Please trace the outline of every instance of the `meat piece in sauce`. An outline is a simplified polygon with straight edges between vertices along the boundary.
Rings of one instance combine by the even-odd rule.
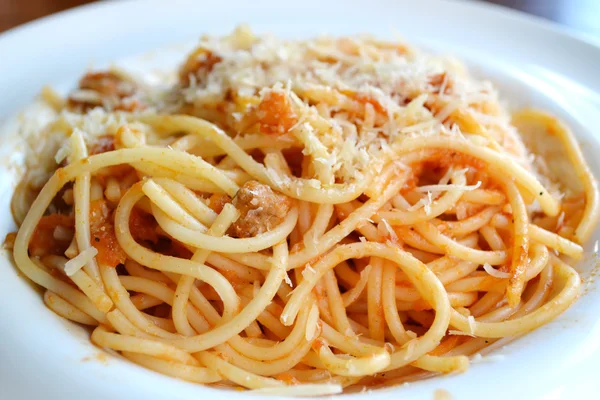
[[[228,234],[234,237],[243,238],[253,237],[262,234],[271,230],[280,224],[289,212],[292,205],[292,200],[288,197],[284,195],[276,193],[268,186],[255,181],[248,181],[239,190],[233,200],[233,204],[240,212],[240,217],[229,229]]]
[[[134,97],[138,91],[135,84],[124,79],[115,73],[109,71],[107,72],[92,72],[88,73],[80,80],[78,89],[71,93],[68,100],[68,105],[69,109],[79,112],[85,112],[96,107],[103,107],[110,110],[135,111],[144,108],[141,102]]]
[[[196,83],[204,84],[208,76],[215,65],[222,61],[221,57],[206,49],[202,48],[198,48],[190,55],[179,72],[180,81],[183,87],[189,87],[192,79],[196,81]]]

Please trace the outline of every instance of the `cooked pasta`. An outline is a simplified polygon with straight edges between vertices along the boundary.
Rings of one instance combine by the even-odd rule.
[[[13,197],[13,213],[19,227],[12,245],[16,264],[27,277],[45,289],[44,303],[60,316],[91,327],[91,341],[151,370],[193,382],[293,395],[317,395],[379,387],[467,369],[470,357],[493,342],[503,343],[551,321],[577,300],[581,279],[573,267],[598,220],[598,187],[570,130],[553,116],[532,109],[509,114],[500,104],[492,84],[473,78],[457,61],[422,53],[401,43],[384,42],[368,37],[324,37],[303,41],[282,41],[270,36],[256,36],[243,25],[226,37],[204,37],[178,70],[178,83],[165,91],[147,86],[117,70],[87,73],[65,100],[47,88],[42,94],[56,113],[51,123],[31,136],[44,145],[29,155],[30,166]]]

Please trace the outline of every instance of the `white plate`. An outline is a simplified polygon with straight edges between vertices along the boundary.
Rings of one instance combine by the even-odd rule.
[[[548,23],[496,7],[471,2],[378,0],[353,0],[338,4],[317,0],[304,0],[300,2],[221,0],[217,2],[167,4],[163,1],[99,3],[47,18],[3,34],[0,38],[0,118],[14,114],[34,97],[44,84],[69,85],[93,62],[96,66],[173,43],[188,43],[202,33],[227,33],[239,22],[249,22],[256,31],[269,31],[285,36],[304,37],[321,33],[344,34],[366,32],[389,38],[398,33],[409,41],[464,58],[478,75],[487,76],[500,86],[502,98],[514,106],[537,106],[558,114],[573,127],[596,174],[600,178],[600,147],[594,131],[600,124],[600,76],[597,71],[600,60],[600,48],[564,32]],[[229,398],[247,398],[247,393],[222,392],[162,376],[114,357],[107,357],[89,343],[86,331],[57,317],[43,306],[40,295],[17,274],[7,251],[0,252],[0,399],[47,399],[84,398],[90,400],[146,400],[215,398],[225,395]],[[445,388],[456,399],[484,397],[488,399],[579,398],[597,397],[600,383],[596,376],[600,362],[600,296],[592,281],[584,295],[570,310],[555,321],[500,350],[503,357],[474,365],[463,375],[443,377],[368,394],[373,400],[400,396],[404,399],[432,399],[435,389]],[[4,135],[0,155],[5,160],[0,166],[0,236],[14,229],[8,206],[18,173],[5,161],[15,153],[14,142]],[[595,260],[590,257],[579,268],[587,277],[594,268]],[[182,48],[158,53],[173,57]],[[126,65],[138,63],[130,58]]]

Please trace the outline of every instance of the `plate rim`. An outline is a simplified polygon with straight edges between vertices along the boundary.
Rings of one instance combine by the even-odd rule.
[[[584,43],[592,47],[600,54],[600,45],[589,40],[584,36],[574,33],[555,23],[514,10],[494,4],[482,3],[472,0],[466,1],[462,0],[426,0],[430,3],[440,2],[447,3],[468,3],[468,7],[473,7],[479,9],[485,9],[485,12],[490,12],[502,14],[509,17],[518,24],[526,24],[534,26],[538,29],[547,30],[576,41]],[[130,0],[122,2],[103,2],[87,4],[54,14],[19,26],[11,29],[0,34],[0,50],[6,41],[15,40],[25,32],[38,29],[49,29],[43,27],[58,23],[66,18],[78,18],[88,12],[92,12],[97,8],[109,9],[114,8],[118,9],[122,4],[133,3],[148,5],[154,3],[160,3],[157,1],[145,2],[137,0]],[[217,396],[220,392],[204,387],[198,387],[194,384],[195,388],[194,393],[199,394],[205,393],[210,398]],[[396,389],[378,390],[369,396],[375,396],[382,399],[393,392]],[[228,392],[226,395],[241,399],[248,397],[244,394],[238,395],[238,393]],[[362,396],[359,394],[354,395],[345,395],[344,397],[354,397]],[[439,380],[441,386],[444,380]],[[191,385],[186,382],[180,382],[184,384]]]

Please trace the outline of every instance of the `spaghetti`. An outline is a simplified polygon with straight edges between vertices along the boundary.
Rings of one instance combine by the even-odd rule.
[[[28,278],[45,288],[44,303],[58,315],[93,328],[91,341],[151,370],[197,383],[253,389],[266,393],[314,395],[395,384],[442,373],[465,371],[471,357],[492,342],[503,343],[547,323],[568,308],[579,295],[580,277],[570,265],[582,256],[582,244],[590,237],[599,215],[598,188],[570,131],[552,116],[531,109],[510,116],[499,105],[492,85],[471,78],[457,62],[422,54],[401,44],[383,42],[370,38],[326,38],[284,42],[268,36],[257,37],[244,26],[224,38],[205,37],[181,67],[177,85],[161,93],[115,71],[87,74],[66,101],[48,90],[43,93],[57,115],[41,132],[48,138],[13,196],[13,213],[20,226],[12,245],[17,266]],[[551,165],[544,140],[568,160],[557,169]]]

